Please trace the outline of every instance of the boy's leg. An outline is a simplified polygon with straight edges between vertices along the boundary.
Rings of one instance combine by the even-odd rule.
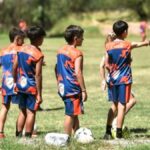
[[[34,126],[35,121],[35,117],[36,111],[28,109],[27,110],[27,115],[25,129],[25,136],[27,137],[31,137]]]
[[[118,105],[117,107],[118,103],[114,102],[113,103],[111,107],[108,112],[107,123],[107,125],[112,125],[112,122],[115,116],[116,116],[117,109]]]
[[[135,99],[134,93],[133,95],[131,91],[130,99],[128,103],[126,103],[125,115],[127,115],[127,114],[130,110],[137,102],[136,97]],[[116,112],[115,120],[113,120],[112,126],[114,122],[115,127],[117,124],[117,114]]]
[[[112,105],[108,112],[107,121],[106,128],[106,132],[104,136],[104,139],[108,139],[112,138],[111,130],[112,126],[112,122],[115,116],[116,115],[118,102],[114,100],[117,100],[117,92],[116,88],[118,87],[114,86],[110,86],[109,84],[108,89],[108,95],[109,101],[112,101]]]
[[[63,99],[65,104],[65,115],[66,113],[64,125],[65,133],[69,135],[70,137],[73,129],[75,132],[79,127],[79,122],[78,115],[83,113],[84,112],[83,108],[83,104],[81,95],[79,94],[80,95],[76,95],[69,97]]]
[[[130,98],[131,88],[131,84],[125,85],[124,83],[123,85],[119,85],[118,90],[119,94],[118,99],[119,99],[118,108],[117,123],[117,138],[122,138],[122,128],[124,120],[126,105],[128,102]]]
[[[74,117],[73,116],[65,115],[64,128],[65,133],[69,135],[70,137],[72,132],[74,121]]]
[[[106,132],[104,136],[104,139],[111,139],[112,137],[111,129],[112,127],[112,122],[114,118],[117,111],[117,103],[113,102],[112,106],[111,107],[108,112],[107,121],[106,128]]]
[[[22,137],[23,128],[24,128],[27,115],[26,108],[26,95],[22,93],[18,93],[17,96],[16,100],[17,98],[19,105],[18,103],[20,110],[19,115],[16,122],[16,137]]]
[[[122,138],[122,126],[124,121],[125,111],[125,105],[120,103],[119,101],[118,105],[118,109],[117,122],[117,138]]]
[[[1,137],[0,138],[3,138],[4,136],[4,132],[3,134],[4,130],[4,127],[7,116],[7,114],[9,110],[10,106],[11,96],[2,96],[2,107],[0,113],[0,131]]]
[[[4,105],[6,104],[2,104],[2,107],[0,113],[0,132],[2,133],[4,130],[4,126],[7,116],[8,111],[10,107],[10,104]]]
[[[26,120],[25,129],[25,136],[27,137],[31,137],[32,135],[32,134],[34,127],[35,120],[36,114],[37,105],[36,102],[36,95],[29,95],[31,94],[27,95],[26,103],[27,101],[26,106],[27,116]]]
[[[79,130],[79,120],[77,115],[75,117],[74,115],[74,120],[73,129],[74,134],[78,128]]]
[[[126,108],[125,113],[126,115],[130,110],[136,103],[137,101],[134,95],[134,94],[131,93],[129,102],[126,104]]]
[[[20,108],[20,112],[16,123],[16,135],[17,137],[21,137],[22,135],[23,128],[24,128],[27,115],[26,110],[27,109],[23,108],[21,110]]]

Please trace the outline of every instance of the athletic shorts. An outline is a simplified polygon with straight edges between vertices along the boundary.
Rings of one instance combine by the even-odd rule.
[[[39,106],[40,105],[36,103],[36,95],[27,94],[23,93],[18,93],[17,99],[18,97],[19,101],[19,108],[22,109],[37,110],[38,110]]]
[[[65,114],[70,116],[83,114],[84,112],[83,104],[82,99],[82,95],[81,94],[79,95],[75,95],[63,98],[63,99],[65,106]]]
[[[127,102],[129,101],[131,94],[131,84],[126,84],[128,85],[122,84],[120,85],[118,85],[108,86],[108,95],[109,101],[118,102],[122,103],[123,104],[129,103]]]
[[[19,102],[17,98],[17,95],[2,95],[2,104],[7,104],[5,105],[10,104],[11,101],[13,104],[19,104]]]

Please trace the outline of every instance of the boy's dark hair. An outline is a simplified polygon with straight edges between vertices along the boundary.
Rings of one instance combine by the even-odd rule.
[[[114,33],[118,36],[122,35],[122,32],[123,34],[125,30],[128,30],[128,24],[124,21],[120,20],[116,22],[113,24],[113,29]]]
[[[14,42],[14,40],[16,36],[20,36],[25,37],[25,36],[24,32],[19,29],[19,28],[14,27],[10,30],[9,34],[9,38],[11,42]]]
[[[66,29],[64,35],[65,41],[66,39],[67,43],[71,44],[73,42],[75,35],[77,37],[81,37],[81,36],[84,32],[84,31],[80,26],[74,25],[69,25]]]
[[[38,26],[31,26],[27,31],[27,35],[31,42],[32,42],[36,40],[41,37],[46,36],[46,32],[45,31],[42,27]]]

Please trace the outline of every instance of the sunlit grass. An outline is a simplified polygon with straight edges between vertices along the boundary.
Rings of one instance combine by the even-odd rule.
[[[36,149],[44,149],[60,149],[51,146],[47,146],[44,142],[44,137],[46,133],[51,132],[59,132],[63,133],[64,109],[64,105],[62,101],[59,97],[57,93],[56,78],[55,80],[54,68],[56,61],[56,56],[58,48],[65,44],[64,39],[62,38],[55,38],[51,39],[45,39],[42,48],[41,46],[43,52],[45,56],[46,66],[43,67],[43,102],[42,107],[48,111],[37,112],[37,123],[39,134],[38,140],[34,144],[28,145],[20,144],[15,137],[15,124],[17,116],[19,111],[17,105],[12,105],[8,115],[5,128],[6,139],[1,141],[0,142],[0,149],[4,150],[15,149],[19,150]],[[99,63],[101,59],[104,54],[104,45],[105,37],[98,38],[85,38],[84,41],[83,46],[79,48],[83,51],[84,55],[84,72],[85,80],[87,88],[88,96],[88,100],[85,104],[85,115],[80,116],[80,122],[82,127],[86,127],[91,129],[95,137],[95,141],[91,144],[84,145],[76,143],[77,142],[73,140],[70,145],[65,149],[74,150],[96,150],[125,149],[125,147],[121,145],[113,145],[106,143],[102,140],[99,139],[102,138],[105,131],[105,127],[107,112],[110,104],[107,100],[107,93],[102,93],[100,86],[99,67]],[[136,140],[136,136],[143,138],[143,136],[150,135],[150,113],[150,97],[149,99],[150,84],[149,80],[150,74],[150,58],[150,47],[133,50],[133,63],[132,65],[133,69],[133,73],[134,83],[132,88],[138,101],[136,106],[133,109],[126,117],[125,124],[131,129],[141,129],[141,133],[131,132],[131,139]],[[0,35],[0,48],[5,47],[9,42],[7,37],[3,38]],[[145,146],[139,146],[144,149],[150,148],[150,144]],[[133,36],[130,40],[134,40],[139,39]],[[135,145],[133,149],[136,149]],[[127,149],[131,149],[128,146]]]

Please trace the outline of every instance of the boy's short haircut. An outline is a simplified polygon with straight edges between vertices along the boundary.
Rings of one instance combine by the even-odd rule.
[[[66,29],[64,35],[64,37],[67,42],[67,43],[71,44],[73,42],[75,35],[77,37],[81,37],[83,35],[84,31],[80,26],[74,25],[69,25]]]
[[[42,27],[38,26],[31,26],[27,31],[27,35],[30,40],[30,41],[34,41],[41,37],[46,36],[46,32],[45,31]]]
[[[19,29],[19,28],[14,27],[10,30],[9,34],[9,38],[11,42],[14,42],[15,37],[18,36],[25,37],[25,36],[24,32]]]
[[[124,21],[120,20],[116,22],[113,24],[113,29],[114,33],[118,36],[122,35],[123,32],[124,34],[124,31],[128,30],[128,24]]]

